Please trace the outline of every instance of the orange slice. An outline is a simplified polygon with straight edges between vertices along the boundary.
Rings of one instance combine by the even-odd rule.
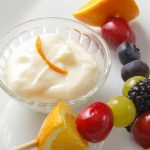
[[[47,65],[52,69],[57,72],[62,74],[66,74],[69,72],[66,70],[64,70],[58,67],[49,61],[46,57],[44,53],[42,48],[42,44],[40,36],[38,36],[36,42],[36,48],[38,52]]]
[[[81,137],[76,127],[75,121],[75,117],[74,113],[71,109],[70,107],[63,103],[59,103],[48,115],[44,121],[37,138],[37,142],[38,150],[88,150],[88,142]]]
[[[93,26],[101,26],[105,21],[111,17],[118,17],[118,16],[123,18],[128,21],[129,21],[135,18],[139,15],[139,9],[135,1],[136,0],[90,0],[87,4],[80,9],[73,13],[73,16],[80,21]]]

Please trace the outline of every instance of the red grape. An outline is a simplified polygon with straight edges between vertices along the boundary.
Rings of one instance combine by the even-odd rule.
[[[134,123],[132,127],[132,134],[136,142],[144,148],[150,148],[150,110],[149,110],[147,111],[146,111],[140,115],[140,116]]]
[[[107,137],[111,130],[113,126],[113,115],[111,110],[109,106],[101,102],[96,102],[83,109],[79,115],[78,116],[76,120],[76,122],[78,130],[82,137],[83,137],[89,141],[94,143],[99,142],[103,140]]]
[[[118,45],[124,42],[130,42],[134,44],[135,42],[135,35],[134,33],[126,21],[122,18],[112,18],[108,20],[103,24],[102,29],[102,36],[107,40],[113,45],[119,46]]]

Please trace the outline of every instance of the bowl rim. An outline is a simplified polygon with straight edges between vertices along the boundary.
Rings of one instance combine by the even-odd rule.
[[[80,97],[71,99],[70,100],[66,100],[62,101],[64,102],[69,105],[70,105],[81,102],[85,101],[87,99],[93,95],[98,89],[102,87],[109,75],[111,68],[112,61],[111,57],[110,50],[107,44],[101,35],[98,34],[98,33],[88,26],[80,22],[73,20],[65,18],[59,17],[41,17],[43,18],[38,18],[29,20],[19,24],[14,27],[8,32],[1,37],[0,40],[0,44],[7,39],[7,37],[14,32],[20,27],[26,24],[31,23],[36,21],[45,20],[55,20],[71,22],[77,25],[79,25],[83,27],[86,30],[93,34],[101,43],[103,47],[103,51],[106,59],[104,64],[107,66],[104,69],[104,74],[101,80],[99,80],[97,84],[89,91],[84,95]],[[26,98],[20,97],[15,94],[6,86],[5,85],[1,79],[0,80],[0,87],[11,97],[16,100],[20,102],[27,103],[33,105],[35,104],[39,106],[45,106],[49,107],[57,105],[60,102],[46,102],[31,100]],[[0,52],[1,54],[1,50]]]

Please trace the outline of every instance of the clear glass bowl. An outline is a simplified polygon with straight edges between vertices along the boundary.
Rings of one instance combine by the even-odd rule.
[[[74,109],[81,106],[83,104],[87,102],[88,98],[94,94],[97,90],[101,88],[108,76],[110,71],[111,61],[110,53],[109,49],[107,45],[100,35],[99,35],[90,28],[80,23],[68,19],[60,18],[49,17],[47,18],[41,18],[29,21],[26,22],[16,27],[6,35],[4,37],[0,42],[0,85],[5,92],[10,95],[13,99],[18,101],[21,104],[35,111],[46,113],[49,112],[50,109],[58,103],[48,103],[42,102],[38,102],[19,97],[12,92],[7,86],[5,74],[4,75],[5,67],[5,62],[6,64],[8,58],[16,47],[18,47],[23,42],[32,38],[40,34],[47,33],[56,33],[60,34],[63,38],[68,38],[76,42],[86,49],[95,59],[98,64],[100,69],[101,69],[101,73],[97,82],[96,86],[83,96],[81,97],[65,101],[66,103]]]

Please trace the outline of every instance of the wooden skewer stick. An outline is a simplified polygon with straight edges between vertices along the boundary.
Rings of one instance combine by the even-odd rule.
[[[35,139],[31,141],[27,143],[26,143],[14,148],[13,150],[29,150],[33,148],[37,147],[37,140]]]

